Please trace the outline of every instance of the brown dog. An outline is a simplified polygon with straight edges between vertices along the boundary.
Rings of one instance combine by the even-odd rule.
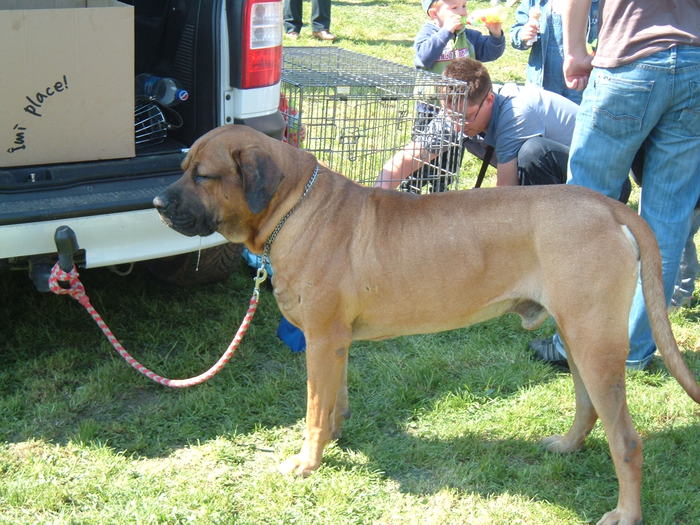
[[[700,388],[678,351],[666,313],[661,281],[660,259],[655,239],[643,220],[627,207],[583,188],[560,186],[484,189],[421,196],[363,187],[323,167],[313,176],[318,163],[313,156],[242,126],[226,126],[207,133],[194,144],[183,164],[184,175],[153,201],[166,222],[184,235],[207,235],[215,231],[259,254],[277,226],[282,225],[270,249],[275,297],[283,314],[306,334],[308,385],[306,433],[301,452],[282,463],[282,471],[305,475],[319,467],[324,446],[338,433],[348,408],[346,373],[349,346],[353,340],[372,340],[458,328],[510,312],[520,313],[525,328],[535,328],[549,315],[553,316],[566,343],[576,396],[576,414],[568,434],[546,439],[547,449],[566,453],[580,448],[599,416],[604,425],[619,482],[618,508],[606,514],[598,523],[631,525],[640,521],[641,441],[632,425],[625,400],[625,362],[628,351],[628,315],[637,280],[639,264],[654,336],[669,370],[693,399],[700,403]],[[417,280],[404,268],[435,268]],[[450,271],[441,271],[440,260]]]

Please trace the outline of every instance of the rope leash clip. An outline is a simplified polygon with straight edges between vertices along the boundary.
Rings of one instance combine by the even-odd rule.
[[[255,285],[254,288],[254,292],[253,292],[255,296],[259,296],[259,290],[261,285],[266,281],[268,277],[268,273],[265,267],[266,262],[266,258],[267,257],[263,256],[261,262],[261,266],[257,270],[256,276],[254,277],[254,281]]]

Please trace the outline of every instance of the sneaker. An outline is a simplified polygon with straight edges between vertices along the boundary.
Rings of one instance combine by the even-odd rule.
[[[286,35],[287,37],[293,40],[297,40],[298,39],[300,35],[299,32],[295,31],[290,31],[286,33]]]
[[[567,359],[558,352],[552,336],[547,338],[537,339],[530,342],[529,347],[533,352],[534,359],[545,362],[559,368],[568,370],[569,368]]]
[[[313,37],[320,40],[328,41],[332,41],[336,39],[336,35],[327,30],[323,30],[319,31],[314,31],[312,34]]]
[[[692,295],[686,295],[687,293],[682,290],[676,289],[676,290],[672,297],[670,306],[672,310],[691,306]]]

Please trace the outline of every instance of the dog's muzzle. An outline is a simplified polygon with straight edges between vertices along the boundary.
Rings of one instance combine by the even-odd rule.
[[[183,202],[178,196],[168,189],[153,199],[153,205],[159,213],[164,223],[176,231],[187,236],[208,236],[216,231],[217,224],[203,206],[200,201]]]

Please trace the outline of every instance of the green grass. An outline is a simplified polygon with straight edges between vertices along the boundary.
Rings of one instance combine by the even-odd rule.
[[[616,482],[603,432],[598,424],[582,451],[565,457],[545,452],[537,444],[543,436],[566,431],[573,415],[573,394],[570,376],[528,359],[527,344],[533,337],[553,332],[551,322],[535,333],[525,332],[512,315],[463,330],[352,346],[349,373],[352,413],[342,439],[328,448],[320,470],[305,480],[277,475],[276,466],[301,445],[305,399],[305,355],[292,353],[274,336],[279,314],[269,287],[262,292],[261,306],[239,352],[221,374],[204,385],[185,390],[168,390],[141,377],[118,357],[80,306],[69,298],[36,293],[25,274],[0,274],[0,356],[0,524],[149,524],[153,523],[242,524],[577,524],[594,522],[616,504]],[[144,364],[169,377],[191,376],[209,367],[222,353],[243,317],[252,288],[251,277],[243,267],[225,283],[186,289],[160,284],[139,266],[126,278],[102,270],[81,272],[93,303],[130,352]],[[645,440],[643,506],[647,524],[700,524],[700,439],[700,411],[658,362],[648,371],[628,374],[629,405],[637,428]],[[410,64],[412,38],[423,19],[417,3],[344,1],[333,3],[333,30],[343,38],[337,45]],[[700,375],[700,296],[691,307],[672,314],[674,331],[692,369]],[[511,52],[490,68],[497,81],[520,73],[525,56]],[[302,36],[300,44],[317,44]]]

